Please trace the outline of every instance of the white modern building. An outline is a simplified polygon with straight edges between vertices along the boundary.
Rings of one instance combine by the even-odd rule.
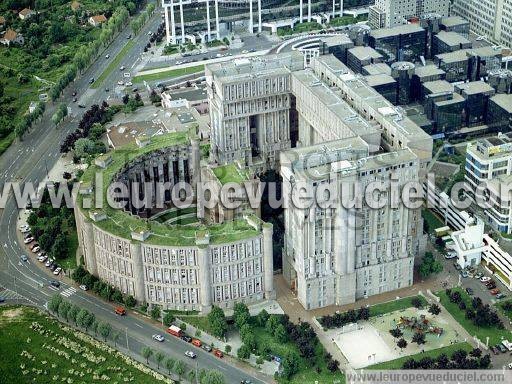
[[[481,261],[481,257],[484,250],[483,236],[484,234],[484,224],[482,220],[476,218],[469,221],[462,230],[452,232],[451,236],[452,242],[451,246],[457,255],[457,262],[462,269],[479,265]]]
[[[485,233],[483,240],[485,247],[485,249],[482,255],[482,265],[508,288],[508,289],[512,291],[512,256],[501,248],[497,242]]]
[[[450,0],[375,0],[375,4],[369,7],[369,14],[368,23],[373,29],[386,28],[390,28],[399,25],[406,24],[413,18],[417,18],[425,14],[434,13],[443,16],[449,16]]]
[[[453,0],[452,14],[460,16],[469,21],[471,30],[476,33],[484,36],[497,43],[502,44],[508,47],[512,44],[512,0]]]

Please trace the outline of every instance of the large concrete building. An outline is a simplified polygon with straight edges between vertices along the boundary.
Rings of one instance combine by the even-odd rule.
[[[445,16],[449,16],[450,0],[375,0],[375,4],[369,7],[369,17],[368,22],[371,27],[375,29],[392,27],[405,24],[413,18],[418,18],[425,14],[433,13]]]
[[[160,306],[165,309],[209,311],[213,304],[227,309],[237,302],[252,303],[273,297],[272,226],[262,222],[254,213],[245,213],[227,221],[201,223],[197,217],[195,199],[186,207],[177,207],[169,191],[160,195],[163,205],[157,211],[145,205],[135,208],[147,196],[147,205],[155,206],[154,186],[169,182],[169,188],[184,183],[192,183],[200,178],[200,154],[198,142],[183,133],[172,133],[151,138],[138,138],[137,144],[121,148],[99,158],[84,172],[75,210],[75,215],[81,256],[79,261],[89,272],[138,301]],[[130,194],[128,199],[116,198],[110,186],[112,182],[122,183]],[[108,201],[124,203],[124,208],[111,206]],[[94,207],[86,202],[95,199]]]
[[[471,30],[476,33],[484,36],[495,42],[510,47],[512,40],[512,0],[453,0],[452,13],[462,17],[469,21]]]

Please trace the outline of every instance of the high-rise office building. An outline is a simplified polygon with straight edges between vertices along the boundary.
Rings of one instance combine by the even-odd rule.
[[[493,41],[510,47],[512,40],[512,0],[453,0],[452,14],[461,16],[469,21],[471,30],[476,33],[487,37]]]
[[[410,19],[419,17],[425,14],[433,13],[448,17],[450,4],[450,0],[376,0],[374,5],[369,7],[369,16],[368,23],[371,27],[376,29],[393,27],[399,25],[406,24]]]

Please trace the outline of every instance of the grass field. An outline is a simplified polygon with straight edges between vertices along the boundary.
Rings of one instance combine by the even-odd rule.
[[[422,296],[418,296],[408,297],[397,300],[392,301],[374,305],[369,307],[371,317],[378,316],[387,313],[393,312],[398,310],[405,309],[412,307],[412,299],[417,298],[421,300],[423,307],[427,305],[426,299]]]
[[[481,341],[485,343],[488,336],[490,345],[494,345],[501,342],[502,338],[509,339],[512,335],[512,333],[506,330],[502,330],[492,327],[485,328],[474,325],[471,320],[466,319],[465,312],[459,308],[457,304],[451,302],[445,292],[446,291],[440,291],[435,294],[441,298],[441,303],[450,313],[461,326],[465,328],[468,333],[473,336],[477,336]],[[471,298],[466,292],[460,289],[454,289],[451,291],[459,291],[467,306],[471,307]]]
[[[118,68],[122,60],[133,46],[134,46],[135,42],[134,40],[129,40],[123,48],[110,63],[107,67],[102,73],[94,82],[91,86],[91,88],[99,88],[104,81],[114,70],[118,70]],[[101,56],[98,60],[102,60]]]
[[[428,209],[423,209],[422,212],[422,216],[426,223],[428,228],[428,232],[434,234],[434,230],[438,228],[443,227],[445,226],[443,222],[431,211]]]
[[[170,79],[190,74],[198,73],[204,71],[204,65],[194,66],[190,67],[171,70],[165,71],[160,72],[151,74],[136,76],[132,79],[134,83],[141,83],[144,81],[154,81]]]
[[[40,384],[53,383],[81,383],[104,382],[116,383],[129,382],[150,384],[171,381],[104,344],[87,335],[69,328],[33,308],[23,307],[8,306],[0,308],[0,336],[2,343],[0,350],[1,363],[0,368],[0,382],[5,383],[36,383]]]
[[[474,348],[469,344],[464,342],[465,343],[459,343],[448,346],[445,347],[419,353],[415,355],[407,356],[397,359],[381,363],[367,367],[366,369],[375,370],[390,370],[401,369],[404,362],[412,358],[415,360],[420,360],[425,357],[430,357],[434,358],[444,353],[449,356],[457,350],[462,349],[466,351],[470,351]]]

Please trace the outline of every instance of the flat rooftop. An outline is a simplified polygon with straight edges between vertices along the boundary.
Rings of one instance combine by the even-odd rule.
[[[377,74],[375,75],[369,75],[364,77],[365,80],[369,86],[374,87],[387,84],[396,84],[396,81],[390,75],[384,74]]]
[[[360,60],[375,59],[382,59],[383,57],[381,54],[374,49],[370,47],[367,47],[360,46],[349,49],[348,52]]]
[[[451,16],[449,17],[445,17],[441,19],[441,25],[443,25],[447,27],[452,27],[462,25],[469,25],[469,21],[459,16]]]
[[[487,83],[483,81],[474,81],[471,82],[460,84],[455,85],[455,89],[458,91],[468,95],[480,94],[489,93],[493,93],[495,92],[494,88]]]
[[[465,45],[463,46],[471,45],[471,41],[459,33],[453,32],[440,31],[435,37],[446,44],[451,47],[456,46]]]
[[[454,91],[454,87],[452,84],[445,80],[435,80],[437,81],[432,81],[423,83],[423,86],[429,93],[434,95],[442,93],[446,93],[448,92],[453,93]]]
[[[506,111],[512,114],[512,94],[498,94],[493,96],[489,99],[491,100]]]
[[[184,99],[190,101],[198,101],[207,100],[208,98],[206,89],[206,85],[202,85],[193,88],[191,87],[169,91],[165,92],[169,94],[173,100]]]
[[[367,65],[363,67],[363,70],[370,75],[375,75],[382,74],[391,75],[391,68],[388,64],[384,63],[375,63],[373,64]]]
[[[239,59],[235,59],[230,61],[206,65],[206,73],[209,74],[226,83],[242,81],[242,80],[259,76],[263,77],[272,74],[276,75],[290,73],[288,72],[303,69],[304,65],[304,59],[301,53],[297,51],[291,51],[278,54]]]
[[[418,25],[412,24],[404,24],[406,25],[401,25],[390,28],[385,28],[373,30],[369,34],[376,39],[378,39],[407,34],[424,32],[425,30]]]
[[[419,77],[420,78],[433,76],[440,75],[440,76],[445,74],[446,72],[435,65],[433,64],[429,64],[431,65],[421,66],[416,66],[415,71],[415,75]]]
[[[445,100],[436,101],[435,104],[439,107],[449,105],[457,104],[459,103],[463,103],[465,100],[462,96],[456,93],[454,93],[451,99]]]

